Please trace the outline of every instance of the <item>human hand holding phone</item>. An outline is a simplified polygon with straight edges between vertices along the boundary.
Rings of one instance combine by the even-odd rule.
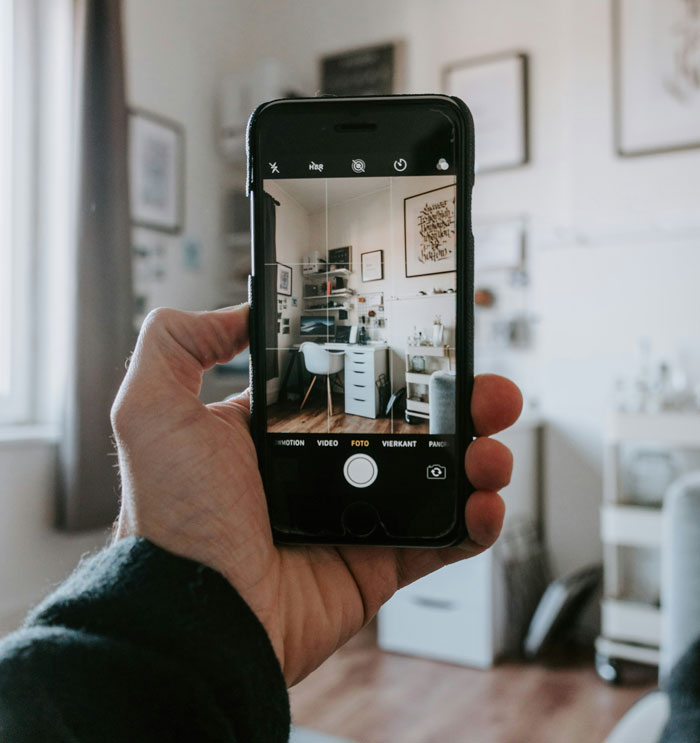
[[[249,401],[246,393],[231,401],[204,406],[198,398],[203,371],[230,359],[248,345],[248,309],[246,305],[232,309],[200,313],[160,309],[146,319],[126,376],[111,412],[122,479],[122,506],[114,537],[142,536],[174,554],[196,560],[220,572],[232,584],[264,625],[289,686],[301,680],[365,625],[396,590],[445,565],[476,555],[493,544],[501,530],[505,507],[497,491],[509,483],[513,459],[507,447],[487,437],[515,423],[523,401],[516,386],[500,376],[482,375],[475,378],[470,411],[478,437],[467,449],[464,467],[475,490],[469,497],[464,515],[469,536],[461,545],[442,549],[423,549],[355,546],[282,546],[274,545],[256,453],[249,431]]]

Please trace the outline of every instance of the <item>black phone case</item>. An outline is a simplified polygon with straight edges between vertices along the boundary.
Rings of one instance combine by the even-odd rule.
[[[470,404],[473,385],[474,287],[474,243],[472,229],[472,191],[474,183],[474,128],[472,115],[465,103],[457,97],[434,94],[423,95],[361,96],[353,98],[321,97],[290,99],[295,103],[328,101],[376,100],[399,99],[404,100],[447,99],[455,105],[461,125],[459,129],[459,146],[468,152],[468,157],[462,159],[462,166],[457,179],[457,200],[460,207],[457,211],[457,244],[465,246],[466,254],[458,264],[457,298],[460,333],[456,343],[457,389],[456,401],[457,409],[465,412],[457,418],[457,463],[463,462],[466,449],[473,438],[473,427],[470,411]],[[262,295],[262,270],[255,270],[261,251],[258,241],[262,233],[262,210],[255,204],[256,170],[257,166],[255,148],[256,126],[262,112],[286,99],[278,99],[261,104],[254,110],[248,122],[246,137],[247,161],[246,193],[251,200],[252,273],[248,283],[249,306],[251,434],[257,451],[260,471],[265,486],[265,471],[264,452],[266,383],[258,368],[256,361],[264,348],[264,328],[262,314],[257,311],[258,305],[257,298]],[[346,535],[344,539],[330,542],[326,539],[279,530],[271,523],[274,542],[285,544],[318,544],[411,547],[446,547],[462,543],[468,536],[464,513],[467,499],[474,489],[468,480],[463,466],[459,466],[458,493],[454,528],[441,537],[413,538],[394,538],[374,533],[368,539]]]

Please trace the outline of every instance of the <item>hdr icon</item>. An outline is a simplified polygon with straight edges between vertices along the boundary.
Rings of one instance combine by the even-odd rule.
[[[309,170],[311,170],[321,172],[323,171],[324,165],[321,163],[316,163],[312,161],[309,164]]]

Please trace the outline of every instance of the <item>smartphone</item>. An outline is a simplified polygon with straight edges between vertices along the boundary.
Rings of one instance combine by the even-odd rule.
[[[263,104],[253,113],[248,126],[248,190],[252,201],[253,255],[250,283],[251,426],[266,494],[273,535],[277,542],[441,547],[465,539],[464,507],[471,488],[464,471],[464,453],[474,434],[469,413],[473,375],[473,242],[471,226],[474,144],[472,117],[463,101],[439,95],[344,98],[286,99]]]

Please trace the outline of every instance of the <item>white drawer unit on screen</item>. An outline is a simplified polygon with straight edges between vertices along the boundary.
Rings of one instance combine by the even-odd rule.
[[[345,351],[345,361],[344,381],[345,389],[345,413],[370,418],[376,418],[379,412],[379,396],[377,388],[377,381],[381,375],[387,375],[387,359],[388,351],[386,347],[368,347],[352,346]]]

